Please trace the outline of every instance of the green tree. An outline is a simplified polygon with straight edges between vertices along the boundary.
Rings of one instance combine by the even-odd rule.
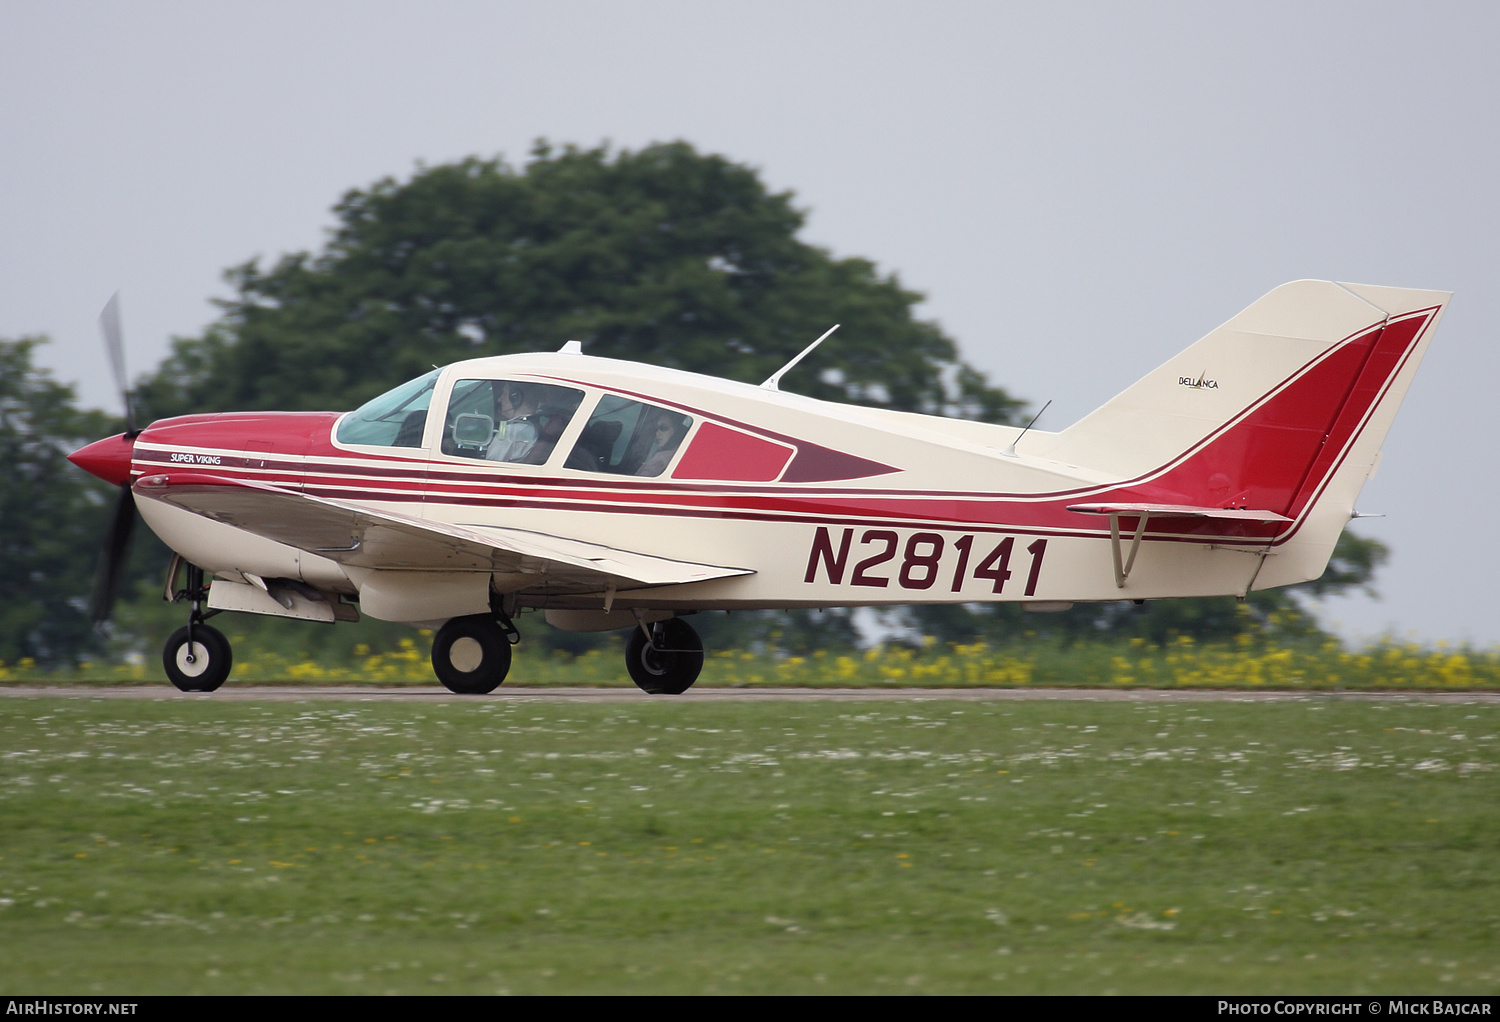
[[[955,345],[937,326],[914,318],[921,297],[864,259],[836,257],[795,237],[805,221],[789,193],[770,194],[754,170],[677,142],[632,152],[537,145],[524,169],[476,157],[349,192],[335,208],[338,223],[324,252],[287,255],[268,268],[253,260],[226,273],[236,296],[221,303],[224,314],[201,338],[178,340],[168,361],[141,387],[148,408],[157,416],[211,410],[349,408],[437,364],[482,355],[554,349],[567,339],[581,340],[586,351],[759,383],[836,321],[843,328],[785,380],[784,387],[816,397],[1005,422],[1020,405],[959,359]]]
[[[44,664],[68,663],[100,648],[90,624],[86,598],[115,497],[114,489],[66,463],[65,456],[84,444],[121,430],[120,421],[101,412],[78,410],[72,388],[54,381],[48,372],[32,365],[32,351],[44,338],[0,339],[0,506],[0,662],[13,663],[27,657]]]

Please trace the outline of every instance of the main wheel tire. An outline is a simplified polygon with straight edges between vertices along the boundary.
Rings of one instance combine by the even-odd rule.
[[[184,692],[211,692],[220,687],[229,675],[232,665],[232,652],[229,642],[217,629],[202,623],[191,626],[192,642],[189,649],[189,628],[184,626],[173,633],[164,647],[163,663],[166,674],[175,687]]]
[[[444,686],[456,694],[485,694],[491,692],[503,682],[511,665],[512,653],[507,634],[491,616],[480,614],[451,619],[443,625],[434,638],[431,657],[435,673]]]
[[[644,691],[651,694],[681,694],[693,685],[700,673],[704,662],[702,642],[694,629],[685,621],[674,617],[652,628],[660,647],[653,645],[639,627],[632,629],[626,652],[627,668],[633,681]]]

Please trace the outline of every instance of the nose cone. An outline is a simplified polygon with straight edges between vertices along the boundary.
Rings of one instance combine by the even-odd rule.
[[[129,481],[134,442],[122,434],[97,441],[78,450],[67,457],[69,461],[99,478],[115,485],[121,485]]]

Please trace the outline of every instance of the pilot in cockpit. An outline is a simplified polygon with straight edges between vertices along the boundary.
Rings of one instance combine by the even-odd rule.
[[[530,419],[537,413],[537,400],[525,384],[513,382],[501,382],[494,402],[496,427],[495,434],[485,454],[486,460],[512,462],[522,461],[536,444],[539,434],[538,426]]]

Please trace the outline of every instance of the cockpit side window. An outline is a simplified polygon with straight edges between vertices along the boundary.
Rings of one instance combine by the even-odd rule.
[[[342,418],[337,428],[336,438],[339,443],[415,448],[421,446],[429,406],[440,370],[435,370],[373,399]]]
[[[446,455],[518,464],[544,465],[583,399],[582,390],[527,381],[463,379],[455,383],[448,404],[440,450]]]
[[[693,424],[693,418],[675,411],[612,395],[605,395],[599,402],[568,456],[565,467],[587,471],[648,477],[660,476],[670,463]]]

